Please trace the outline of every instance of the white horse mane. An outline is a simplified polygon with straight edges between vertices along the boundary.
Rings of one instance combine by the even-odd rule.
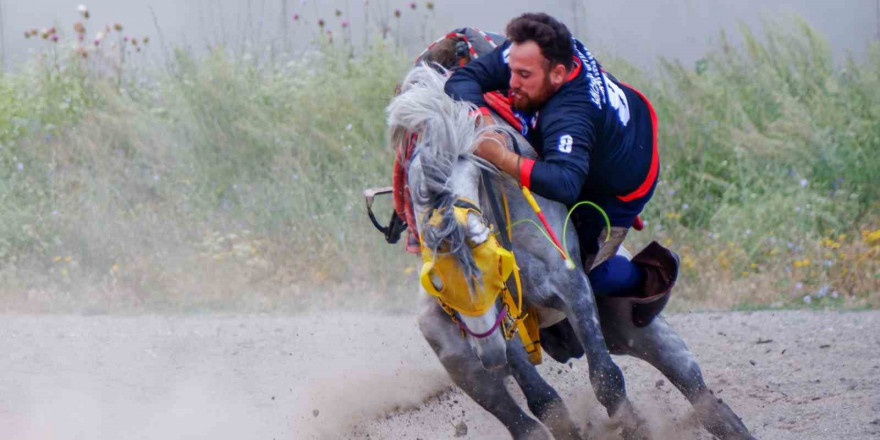
[[[468,102],[454,100],[445,93],[444,88],[447,77],[444,71],[438,71],[424,64],[419,64],[408,73],[401,86],[401,93],[393,99],[387,110],[387,123],[390,130],[389,137],[394,145],[409,133],[419,133],[418,145],[419,153],[433,164],[443,164],[445,169],[451,170],[453,161],[462,158],[477,159],[471,155],[480,135],[476,122],[476,106]]]
[[[422,224],[422,238],[425,246],[435,252],[439,251],[441,243],[446,242],[449,246],[446,252],[454,254],[468,278],[479,273],[468,246],[464,228],[454,220],[452,207],[458,197],[451,189],[450,180],[455,166],[462,160],[469,161],[482,168],[494,170],[489,164],[472,154],[475,147],[485,129],[480,129],[477,124],[476,106],[470,103],[454,100],[445,93],[446,71],[438,70],[421,63],[408,73],[401,86],[401,93],[393,99],[387,110],[388,135],[392,145],[402,149],[411,133],[418,134],[415,150],[420,159],[421,173],[416,179],[417,185],[413,188],[413,202],[419,206],[439,209],[443,218],[439,226],[432,227]]]

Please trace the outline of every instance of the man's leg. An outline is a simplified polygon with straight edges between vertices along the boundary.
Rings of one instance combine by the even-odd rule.
[[[645,275],[644,270],[621,255],[614,255],[592,269],[588,275],[590,283],[596,297],[619,296],[623,297],[632,296],[640,296],[645,280]]]
[[[578,232],[580,249],[583,260],[585,271],[589,272],[616,254],[626,237],[635,219],[642,211],[644,207],[653,195],[653,188],[644,197],[629,201],[623,201],[615,196],[600,193],[588,194],[587,198],[601,208],[603,215],[598,210],[591,206],[581,206],[572,214],[572,223]]]
[[[623,242],[629,230],[629,227],[612,226],[609,235],[608,229],[603,227],[594,237],[597,242],[597,248],[594,253],[584,254],[584,266],[589,272],[616,254],[618,249]]]

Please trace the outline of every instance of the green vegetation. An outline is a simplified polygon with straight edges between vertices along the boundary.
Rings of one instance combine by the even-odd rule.
[[[410,60],[382,44],[352,57],[349,48],[326,44],[294,60],[237,54],[217,48],[202,56],[175,50],[162,70],[130,64],[140,46],[121,39],[111,48],[109,31],[103,44],[82,52],[47,40],[45,51],[19,73],[0,77],[0,305],[7,310],[137,311],[142,310],[291,310],[334,304],[402,309],[411,307],[417,261],[398,247],[387,246],[366,220],[361,189],[389,184],[393,153],[385,144],[384,109]],[[654,103],[661,121],[662,181],[646,213],[647,231],[632,234],[632,247],[656,238],[682,253],[685,272],[673,308],[781,306],[867,307],[880,304],[878,191],[880,155],[880,47],[873,48],[866,62],[835,66],[825,41],[804,23],[789,31],[767,30],[761,38],[744,28],[741,43],[726,40],[693,69],[669,60],[652,76],[621,62],[608,62],[609,70],[640,88]]]
[[[762,39],[746,28],[741,29],[742,44],[735,44],[722,37],[721,47],[690,70],[674,62],[664,62],[660,79],[649,82],[648,95],[653,97],[661,121],[662,181],[645,217],[655,221],[650,236],[659,237],[681,251],[688,276],[683,288],[685,301],[722,306],[751,302],[766,304],[878,304],[878,258],[877,239],[880,169],[880,123],[880,46],[873,46],[867,62],[861,65],[848,61],[844,68],[834,66],[828,44],[805,23],[796,21],[793,26],[765,25]]]

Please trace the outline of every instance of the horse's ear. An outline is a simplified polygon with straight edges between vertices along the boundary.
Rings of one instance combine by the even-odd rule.
[[[393,97],[399,96],[402,90],[401,85],[400,83],[397,83],[394,90]]]

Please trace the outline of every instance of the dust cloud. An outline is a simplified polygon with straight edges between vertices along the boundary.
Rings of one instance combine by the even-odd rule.
[[[417,408],[429,397],[449,389],[450,382],[409,317],[375,317],[327,312],[322,316],[296,317],[247,316],[140,316],[136,317],[7,316],[0,324],[0,347],[5,355],[0,360],[0,437],[20,440],[83,439],[274,439],[339,438],[360,421],[372,419],[384,413]]]

